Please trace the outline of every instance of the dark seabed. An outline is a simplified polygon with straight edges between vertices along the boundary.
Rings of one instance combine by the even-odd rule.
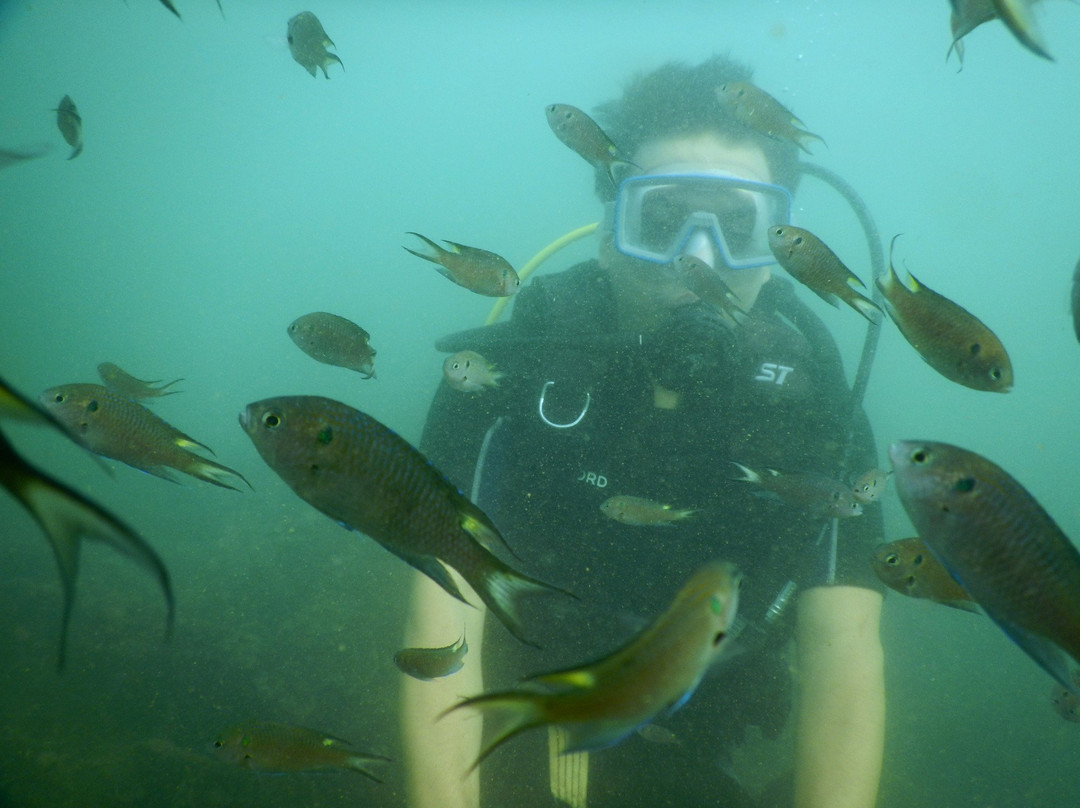
[[[892,440],[931,437],[982,452],[1019,478],[1072,537],[1080,537],[1076,403],[1080,396],[1080,350],[1071,331],[1068,290],[1077,256],[1080,8],[1066,2],[1036,5],[1054,63],[1033,56],[995,22],[968,35],[963,72],[947,62],[949,3],[731,2],[322,2],[313,6],[343,64],[314,79],[289,55],[285,25],[301,6],[270,0],[176,1],[182,22],[156,0],[0,0],[0,150],[50,153],[0,169],[0,375],[29,395],[68,382],[95,382],[98,362],[113,361],[140,379],[185,379],[149,407],[245,476],[255,490],[235,493],[185,477],[176,485],[108,461],[112,475],[52,430],[4,423],[4,432],[27,458],[128,521],[160,553],[172,576],[177,608],[175,634],[166,643],[164,601],[152,578],[107,547],[84,544],[65,672],[56,672],[62,598],[54,560],[40,528],[4,493],[0,498],[0,806],[404,806],[403,765],[397,722],[400,674],[395,667],[412,570],[368,539],[342,529],[302,502],[263,464],[236,421],[245,404],[270,396],[317,393],[360,407],[416,443],[444,356],[433,345],[445,333],[481,325],[492,303],[450,283],[401,248],[415,231],[497,251],[518,267],[552,240],[599,217],[589,167],[551,135],[543,108],[558,101],[589,110],[618,93],[625,76],[674,58],[694,62],[727,51],[755,66],[757,79],[829,143],[811,145],[814,160],[842,174],[864,196],[886,240],[902,230],[897,259],[921,280],[979,314],[1007,344],[1018,376],[1014,391],[998,397],[953,386],[925,365],[892,327],[884,330],[866,400],[883,463]],[[1053,682],[984,618],[889,595],[883,623],[889,693],[881,807],[1018,808],[1080,805],[1080,726],[1059,719],[1048,701]],[[390,758],[383,786],[352,773],[259,775],[221,763],[208,752],[214,734],[249,718],[315,727]],[[312,361],[291,343],[285,327],[309,311],[333,311],[368,330],[377,353],[375,379]],[[796,198],[796,221],[818,232],[868,280],[864,241],[848,207],[809,178]],[[790,753],[788,738],[743,749],[735,762],[752,787]],[[805,296],[835,332],[853,372],[866,323]],[[52,109],[69,94],[82,114],[84,151],[70,161]],[[891,485],[884,499],[888,540],[912,534]],[[596,251],[587,241],[556,255],[544,270],[564,268]]]

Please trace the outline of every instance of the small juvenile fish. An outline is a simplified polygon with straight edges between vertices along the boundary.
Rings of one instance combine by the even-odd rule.
[[[486,548],[507,545],[487,515],[438,472],[416,448],[371,416],[334,400],[315,396],[290,396],[250,403],[240,416],[240,423],[265,462],[305,501],[340,524],[363,533],[436,582],[450,595],[467,603],[446,567],[455,569],[514,636],[526,643],[516,607],[520,597],[527,593],[561,590],[513,570]]]
[[[876,279],[884,298],[885,308],[903,336],[929,365],[950,380],[975,390],[1007,393],[1013,385],[1013,371],[1006,350],[995,334],[977,318],[959,305],[930,289],[911,276],[911,288],[901,282],[894,269],[891,246],[889,271],[886,277]]]
[[[446,358],[443,364],[443,374],[449,386],[456,390],[469,393],[479,392],[488,387],[495,387],[505,374],[494,369],[494,365],[477,352],[470,350],[462,350]]]
[[[1059,685],[1054,685],[1050,694],[1051,704],[1056,713],[1064,719],[1074,723],[1080,723],[1080,696],[1073,692]],[[1075,686],[1080,692],[1080,671],[1074,671],[1072,679]]]
[[[865,288],[861,280],[851,272],[823,241],[809,231],[790,225],[781,225],[768,228],[769,246],[780,265],[793,277],[831,305],[838,307],[837,299],[842,300],[874,324],[880,322],[882,312],[875,303],[858,292],[854,287]]]
[[[171,12],[179,19],[182,19],[180,14],[173,3],[169,0],[159,0],[160,3]]]
[[[478,708],[483,715],[499,717],[496,729],[469,770],[474,770],[495,748],[524,729],[556,724],[566,731],[565,753],[612,746],[658,715],[678,710],[692,695],[705,672],[726,648],[725,639],[735,618],[741,574],[730,563],[712,562],[698,569],[677,594],[668,609],[620,649],[588,665],[531,677],[513,689],[487,693],[465,699],[442,714],[465,708]]]
[[[865,472],[858,477],[853,484],[852,493],[859,502],[867,504],[878,500],[884,491],[889,477],[893,472],[875,468]]]
[[[36,520],[46,534],[56,557],[62,584],[63,604],[58,668],[63,669],[66,657],[66,640],[73,606],[81,540],[92,539],[104,543],[133,560],[153,575],[164,593],[167,607],[167,635],[171,633],[174,617],[174,602],[167,569],[157,554],[140,536],[114,516],[90,500],[39,470],[23,459],[0,432],[0,484],[10,492]]]
[[[661,745],[680,745],[681,741],[671,730],[654,723],[650,723],[637,727],[636,733],[649,742]]]
[[[971,597],[1002,630],[1059,683],[1080,696],[1080,688],[1070,676],[1080,662],[1080,552],[1029,492],[997,465],[975,453],[945,443],[925,441],[898,441],[889,448],[899,497],[920,537]]]
[[[65,95],[56,109],[57,115],[57,126],[68,145],[72,146],[73,150],[68,160],[75,159],[83,150],[82,133],[82,120],[73,101],[70,96]]]
[[[739,298],[721,278],[718,273],[698,257],[680,253],[672,262],[675,268],[681,275],[686,288],[719,311],[730,325],[737,325],[746,321],[748,316]]]
[[[394,656],[395,665],[404,673],[422,681],[426,681],[451,675],[463,668],[464,658],[468,651],[468,647],[464,633],[459,640],[447,646],[436,648],[408,648],[398,651]]]
[[[135,400],[164,396],[174,394],[180,391],[166,389],[184,379],[177,379],[162,385],[161,380],[143,381],[129,374],[113,363],[105,362],[97,366],[99,376],[106,387],[122,396]]]
[[[90,384],[72,384],[48,389],[41,394],[39,402],[63,424],[81,445],[93,452],[122,462],[139,470],[173,481],[167,469],[171,468],[215,485],[239,491],[235,481],[247,482],[239,473],[222,465],[194,454],[190,449],[197,448],[210,452],[209,448],[181,432],[141,405],[102,386]]]
[[[715,91],[718,101],[730,110],[738,121],[762,134],[777,140],[787,140],[796,144],[806,153],[810,153],[805,143],[805,139],[815,139],[825,144],[824,139],[817,135],[806,130],[803,123],[775,98],[752,83],[746,82],[731,82],[720,85]]]
[[[975,613],[981,611],[968,594],[933,555],[920,538],[915,537],[882,544],[876,549],[871,561],[872,567],[881,581],[894,590],[909,597],[926,599],[954,608]]]
[[[317,77],[317,69],[321,68],[325,77],[329,78],[327,66],[335,62],[343,67],[343,63],[337,55],[328,51],[327,47],[336,47],[326,33],[317,17],[311,11],[304,11],[289,19],[287,30],[287,39],[291,53],[295,61],[307,70],[313,77]]]
[[[842,518],[858,516],[863,512],[862,505],[855,497],[849,487],[822,474],[814,473],[789,473],[767,468],[760,472],[730,460],[744,475],[734,479],[752,484],[790,504],[805,508],[815,515]]]
[[[297,346],[308,355],[320,362],[357,371],[366,379],[374,377],[374,359],[376,352],[369,342],[370,336],[368,332],[348,319],[325,312],[314,312],[299,317],[288,326],[289,335]]]
[[[46,146],[32,151],[18,151],[6,149],[0,149],[0,169],[6,168],[12,165],[29,160],[39,158],[47,154],[49,150]]]
[[[629,525],[640,526],[670,526],[676,521],[690,517],[696,511],[688,509],[677,509],[669,505],[645,498],[626,495],[616,495],[605,500],[600,506],[601,512],[610,519]]]
[[[220,759],[244,768],[258,772],[279,773],[340,769],[357,772],[377,782],[383,782],[367,768],[371,761],[389,761],[387,757],[358,750],[347,741],[316,730],[281,723],[265,722],[250,722],[230,729],[217,736],[213,743],[214,754]]]
[[[411,231],[407,234],[418,237],[435,251],[434,256],[405,247],[407,252],[438,265],[438,272],[455,283],[478,294],[494,297],[507,297],[516,293],[520,286],[520,279],[512,265],[499,255],[489,251],[443,240],[450,246],[450,250],[445,249],[424,236]]]
[[[618,183],[615,176],[614,166],[638,167],[624,155],[595,121],[583,111],[573,106],[565,104],[550,104],[545,109],[547,120],[552,130],[562,142],[596,168],[603,168],[614,187]]]

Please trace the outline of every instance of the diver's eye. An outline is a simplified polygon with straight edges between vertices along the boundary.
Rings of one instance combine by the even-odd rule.
[[[267,411],[262,417],[262,422],[267,429],[272,430],[278,428],[281,424],[281,418],[273,412]]]

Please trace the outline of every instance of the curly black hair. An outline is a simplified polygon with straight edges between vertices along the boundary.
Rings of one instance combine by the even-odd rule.
[[[799,150],[796,144],[767,137],[741,124],[716,97],[715,89],[726,82],[751,81],[752,69],[726,55],[717,55],[695,66],[676,61],[669,62],[647,73],[638,74],[629,80],[620,98],[601,104],[596,111],[596,120],[623,153],[632,155],[645,143],[666,137],[703,132],[714,132],[737,143],[753,142],[764,151],[774,182],[794,191],[799,179]],[[596,173],[596,191],[603,201],[614,199],[614,190],[603,166]]]

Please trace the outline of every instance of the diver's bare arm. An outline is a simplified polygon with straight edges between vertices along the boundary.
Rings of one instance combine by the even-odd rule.
[[[884,663],[879,631],[882,596],[874,591],[855,587],[838,586],[808,589],[800,596],[797,629],[799,691],[796,736],[796,808],[871,808],[875,804],[882,763],[885,715]]]
[[[483,640],[484,609],[470,607],[454,599],[426,576],[416,572],[404,642],[407,647],[441,647],[459,637],[464,627],[469,648],[462,669],[453,675],[431,681],[419,681],[402,674],[401,717],[405,756],[407,797],[409,808],[479,808],[479,781],[476,771],[466,778],[465,773],[480,751],[482,720],[474,711],[460,710],[436,721],[439,714],[465,696],[477,694],[482,690],[481,655]],[[460,589],[473,602],[480,602],[460,577],[454,574]]]

